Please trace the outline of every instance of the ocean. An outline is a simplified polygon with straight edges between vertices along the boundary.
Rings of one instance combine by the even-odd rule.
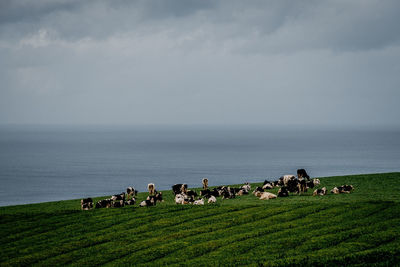
[[[187,183],[189,187],[201,187],[201,179],[207,176],[210,185],[235,184],[273,180],[285,174],[295,174],[298,168],[305,168],[312,177],[334,176],[338,175],[400,171],[400,129],[349,129],[290,127],[229,126],[0,126],[0,206],[110,195],[123,192],[130,185],[141,191],[146,191],[147,184],[151,182],[155,183],[157,190],[166,190],[176,183]]]

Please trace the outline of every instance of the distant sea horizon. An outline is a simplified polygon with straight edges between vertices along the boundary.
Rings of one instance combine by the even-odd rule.
[[[285,174],[294,174],[298,168],[305,168],[312,177],[317,177],[373,173],[400,172],[400,127],[344,126],[320,126],[294,125],[290,126],[234,125],[141,125],[134,126],[112,125],[14,125],[0,125],[0,206],[23,204],[111,195],[123,192],[127,186],[132,186],[141,191],[146,191],[147,183],[154,182],[158,190],[169,190],[174,183],[187,183],[189,187],[200,187],[202,177],[208,177],[210,185],[237,184],[248,182],[261,182],[265,180],[274,180]]]

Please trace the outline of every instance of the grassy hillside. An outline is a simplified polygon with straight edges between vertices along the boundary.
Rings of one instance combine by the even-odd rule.
[[[218,199],[216,204],[203,206],[175,205],[171,191],[162,192],[166,201],[155,207],[141,208],[131,207],[80,211],[80,200],[75,200],[6,207],[0,207],[0,265],[43,265],[47,266],[62,265],[108,265],[112,266],[131,265],[264,265],[269,266],[310,265],[376,265],[389,266],[400,265],[400,173],[376,174],[321,178],[321,187],[326,186],[329,190],[336,185],[351,184],[355,187],[354,193],[313,197],[310,191],[301,196],[293,195],[289,197],[262,201],[251,195],[225,200]],[[138,200],[143,200],[146,194],[140,192]]]

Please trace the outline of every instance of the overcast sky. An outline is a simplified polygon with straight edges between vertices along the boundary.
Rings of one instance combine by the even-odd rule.
[[[150,1],[0,0],[0,124],[186,124],[290,124],[400,126],[400,1],[357,0],[319,1],[256,1],[158,0]]]

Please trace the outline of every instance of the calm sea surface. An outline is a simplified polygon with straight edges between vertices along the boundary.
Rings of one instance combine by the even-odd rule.
[[[148,182],[154,182],[158,190],[169,189],[174,183],[186,183],[191,187],[200,187],[202,177],[208,177],[211,185],[229,184],[262,181],[266,179],[275,179],[284,174],[295,173],[298,168],[305,168],[314,177],[352,174],[400,171],[400,130],[345,130],[280,128],[276,129],[259,127],[114,127],[80,127],[0,126],[0,206],[108,195],[122,192],[129,186],[133,186],[140,191],[145,191]]]

